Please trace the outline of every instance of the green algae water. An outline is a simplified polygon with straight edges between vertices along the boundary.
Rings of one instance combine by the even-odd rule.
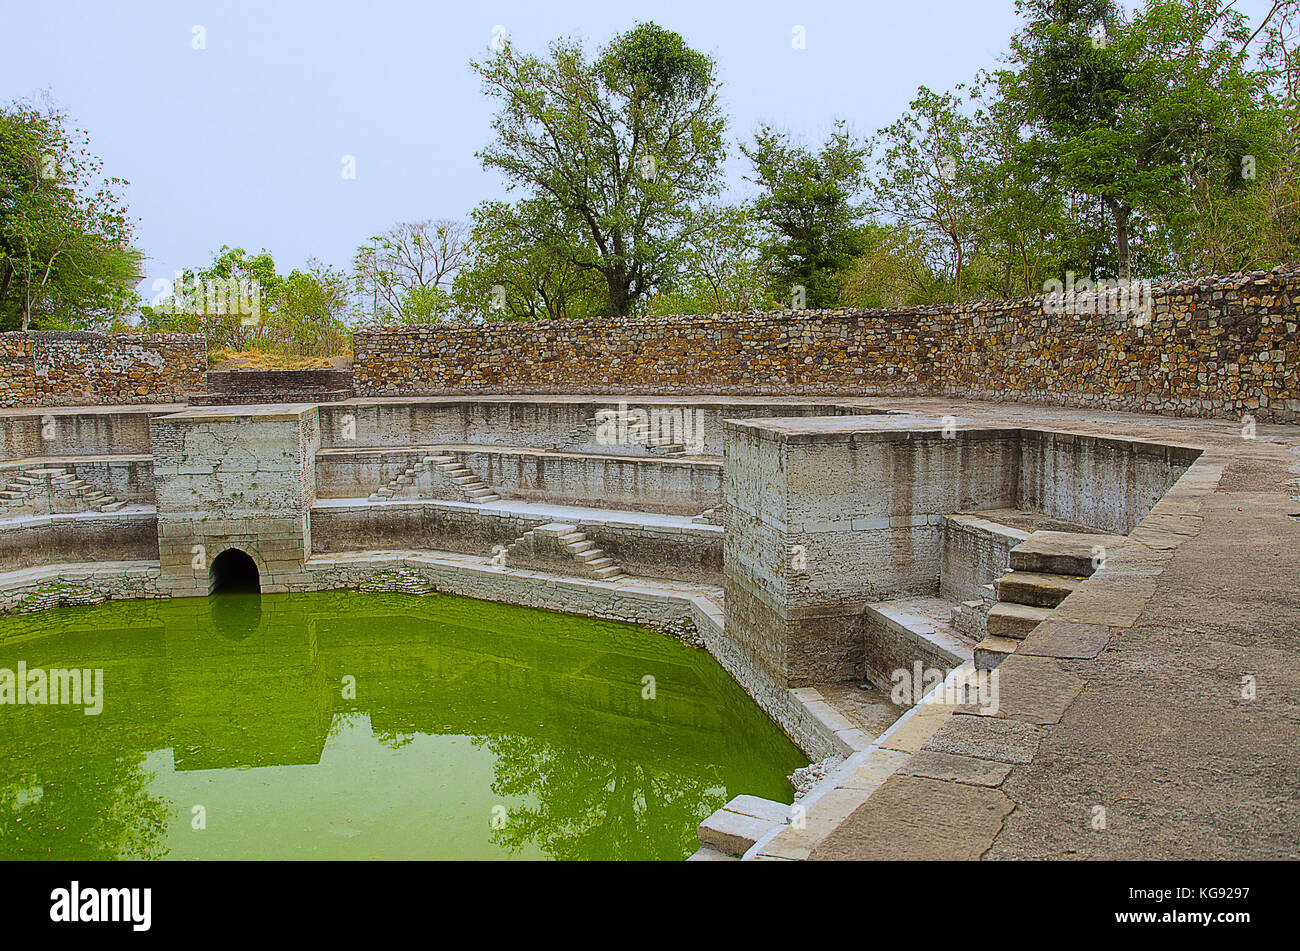
[[[790,802],[788,774],[808,761],[707,653],[637,626],[454,597],[334,592],[121,602],[0,619],[0,859],[681,859],[696,849],[696,825],[734,795],[745,793]],[[47,699],[75,699],[67,678],[56,688],[54,670],[102,670],[101,711],[94,714],[95,676],[87,675],[80,705],[15,701],[36,701],[35,682],[49,676]]]

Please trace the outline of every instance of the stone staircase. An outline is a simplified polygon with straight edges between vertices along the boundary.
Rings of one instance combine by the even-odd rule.
[[[975,648],[976,669],[991,669],[1016,650],[1020,643],[1096,570],[1100,553],[1117,548],[1124,540],[1123,536],[1040,531],[1010,550],[1010,571],[997,580],[994,586],[995,598],[984,602],[987,607],[985,635]],[[973,610],[970,602],[958,610]]]
[[[777,802],[750,795],[738,795],[703,821],[698,828],[698,837],[702,847],[687,861],[716,861],[739,860],[761,839],[790,823],[791,807]]]
[[[45,466],[18,470],[19,474],[0,491],[0,511],[7,515],[56,513],[61,514],[85,511],[114,512],[127,503],[97,489],[63,467]]]
[[[626,433],[626,445],[644,446],[651,455],[669,457],[684,456],[688,453],[684,444],[673,442],[670,435],[652,434],[648,422],[635,418],[632,412],[613,409],[602,409],[594,416],[587,419],[585,425],[571,430],[568,435],[568,443],[586,443],[596,441],[595,428],[613,421],[620,433]]]
[[[424,458],[369,496],[370,501],[400,498],[421,498],[421,476],[428,474],[428,491],[432,496],[435,475],[445,485],[452,489],[463,501],[479,504],[500,500],[500,496],[482,481],[467,467],[451,455],[431,455]]]
[[[314,403],[337,402],[353,398],[355,394],[352,371],[348,369],[303,368],[266,370],[246,369],[223,371],[209,371],[206,375],[206,391],[188,394],[187,401],[190,405],[235,405],[309,402]]]
[[[611,580],[624,576],[623,569],[573,524],[549,523],[526,532],[505,548],[505,563],[512,566],[564,573],[577,573],[602,580]]]

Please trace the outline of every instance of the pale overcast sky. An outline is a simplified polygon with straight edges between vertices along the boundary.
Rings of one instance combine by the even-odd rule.
[[[579,35],[592,47],[646,19],[675,30],[719,62],[731,144],[728,177],[735,198],[748,194],[747,165],[733,145],[766,120],[816,145],[839,116],[864,136],[896,119],[921,83],[941,91],[997,65],[1020,22],[1012,0],[863,0],[859,2],[690,2],[554,0],[467,2],[69,2],[7,3],[5,56],[0,61],[0,96],[7,101],[50,89],[105,162],[105,172],[131,181],[127,196],[148,261],[142,292],[180,267],[205,264],[222,244],[271,251],[283,273],[312,257],[345,267],[358,244],[400,220],[465,216],[479,200],[503,195],[501,178],[482,169],[473,153],[489,141],[492,107],[467,62],[488,53],[495,29],[503,29],[515,45],[538,52],[559,35]],[[1269,0],[1238,0],[1237,7],[1259,22]],[[356,180],[341,175],[343,156],[355,156]],[[803,27],[807,48],[793,49],[794,28]],[[206,48],[195,49],[198,27]]]

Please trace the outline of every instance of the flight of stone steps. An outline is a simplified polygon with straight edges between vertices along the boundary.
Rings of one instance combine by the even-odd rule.
[[[626,444],[644,446],[651,455],[670,457],[685,456],[687,452],[684,444],[672,441],[671,434],[652,434],[648,422],[634,417],[631,411],[612,409],[601,409],[597,415],[586,419],[585,425],[571,430],[568,435],[568,443],[599,442],[597,434],[600,426],[615,426],[618,433],[626,434]]]
[[[96,488],[62,467],[46,467],[19,469],[19,474],[0,491],[0,504],[5,515],[28,514],[65,513],[83,511],[113,512],[123,507],[126,503]]]
[[[571,572],[576,568],[578,573],[602,580],[611,580],[624,576],[623,569],[573,524],[549,523],[526,532],[506,547],[504,555],[505,564],[516,567],[533,568],[550,571]]]
[[[398,498],[420,498],[419,481],[422,474],[437,472],[464,501],[480,504],[499,500],[500,496],[484,483],[452,455],[431,455],[424,458],[369,496],[370,501]]]
[[[978,669],[993,669],[1009,654],[1074,591],[1095,572],[1106,552],[1116,550],[1124,541],[1123,536],[1040,531],[1010,550],[1010,571],[996,581],[994,600],[984,599],[987,609],[985,635],[975,649],[975,664]],[[973,609],[975,603],[969,603],[962,608]]]

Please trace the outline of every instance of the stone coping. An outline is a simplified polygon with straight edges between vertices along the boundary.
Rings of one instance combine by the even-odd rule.
[[[750,432],[761,437],[789,443],[835,441],[855,441],[859,436],[871,441],[894,441],[911,439],[914,434],[942,434],[946,427],[942,421],[921,420],[913,416],[896,415],[887,417],[845,416],[728,420],[724,423],[728,428]],[[1162,454],[1173,452],[1199,453],[1203,447],[1195,444],[1128,436],[1085,433],[1066,427],[1055,427],[1007,422],[988,422],[954,416],[954,428],[962,437],[995,438],[1009,434],[1029,433],[1050,435],[1065,440],[1082,440]]]
[[[143,415],[173,414],[185,410],[189,404],[181,402],[172,403],[104,405],[29,407],[8,407],[0,408],[0,419],[52,416],[56,417],[79,416],[103,416],[124,414]]]
[[[587,453],[530,447],[503,446],[484,444],[432,444],[434,445],[333,447],[319,449],[315,454],[317,458],[334,456],[422,454],[449,453],[510,456],[536,456],[551,459],[588,459],[639,464],[646,463],[661,463],[676,466],[721,468],[724,459],[720,456],[666,456]]]
[[[92,510],[70,513],[53,513],[34,515],[24,515],[11,518],[0,518],[0,533],[13,530],[37,528],[53,525],[75,523],[81,521],[104,521],[108,522],[157,518],[155,505],[143,503],[127,503],[117,510],[111,511],[100,511]]]
[[[41,456],[17,457],[10,459],[0,459],[0,470],[20,468],[41,468],[83,464],[97,464],[152,463],[153,456],[149,454],[76,454],[64,456]]]
[[[195,407],[158,417],[165,420],[180,419],[190,421],[220,421],[253,417],[264,420],[277,419],[296,419],[316,410],[319,404],[298,402],[296,403],[250,404],[239,404]]]

